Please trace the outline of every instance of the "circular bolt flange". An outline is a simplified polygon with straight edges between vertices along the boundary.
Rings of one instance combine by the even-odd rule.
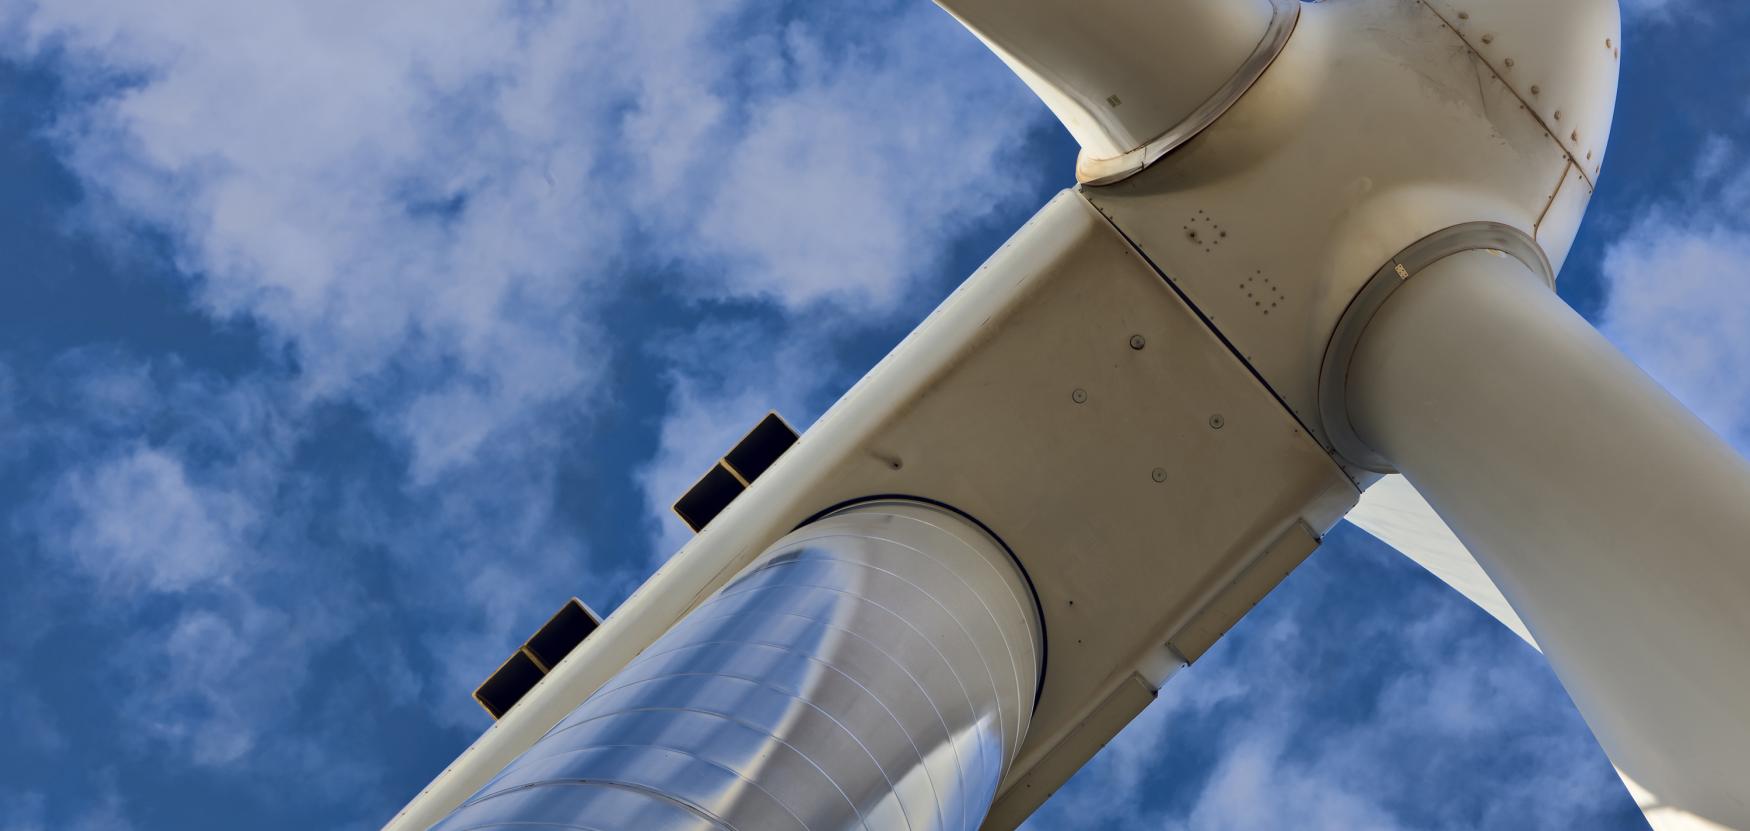
[[[1086,403],[1088,399],[1088,395],[1085,390],[1078,388],[1073,391],[1071,397],[1074,402],[1078,404]]]
[[[1146,345],[1146,339],[1141,334],[1137,334],[1130,337],[1129,344],[1133,350],[1142,350]]]
[[[1156,467],[1152,472],[1151,477],[1155,483],[1164,483],[1167,478],[1167,471],[1163,468]]]
[[[1214,414],[1209,419],[1209,426],[1213,429],[1219,430],[1223,428],[1225,424],[1225,418],[1220,414]]]

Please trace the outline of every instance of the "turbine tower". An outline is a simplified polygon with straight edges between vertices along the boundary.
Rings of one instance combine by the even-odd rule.
[[[1049,202],[877,367],[799,438],[770,416],[676,504],[699,534],[603,623],[570,605],[479,692],[499,721],[389,823],[388,829],[582,828],[1013,829],[1296,566],[1345,515],[1419,561],[1541,649],[1658,829],[1750,829],[1750,465],[1618,352],[1552,291],[1602,169],[1622,52],[1617,0],[937,0],[1030,85],[1081,145],[1075,185]]]

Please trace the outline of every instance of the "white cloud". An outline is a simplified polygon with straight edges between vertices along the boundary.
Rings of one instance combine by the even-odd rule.
[[[1694,3],[1690,0],[1622,0],[1622,8],[1626,16],[1632,19],[1638,18],[1658,22],[1671,22],[1679,19],[1679,14],[1695,12]]]
[[[288,559],[280,539],[308,513],[282,494],[279,472],[290,434],[255,386],[225,388],[211,379],[125,364],[109,354],[82,354],[60,360],[68,402],[85,421],[61,423],[44,445],[75,460],[35,506],[21,516],[52,559],[47,564],[100,589],[72,614],[119,633],[119,643],[104,653],[103,677],[125,679],[114,687],[115,709],[127,726],[120,746],[209,766],[228,766],[247,760],[293,773],[318,790],[354,775],[345,763],[305,757],[308,737],[280,735],[291,721],[312,659],[357,623],[362,602],[337,602],[337,589],[310,580],[302,562]],[[87,827],[107,827],[122,808],[113,799],[108,813],[96,812]],[[308,597],[287,588],[321,590]]]
[[[238,495],[191,483],[180,460],[157,449],[141,446],[85,470],[70,471],[61,483],[58,508],[68,525],[60,545],[79,567],[107,588],[130,593],[181,591],[231,574],[233,560],[246,554],[243,536],[255,519],[254,509]]]
[[[127,3],[73,2],[38,5],[28,20],[26,50],[49,55],[96,90],[93,101],[66,114],[57,135],[74,170],[123,220],[169,233],[205,307],[220,317],[248,316],[293,351],[305,394],[375,396],[416,454],[416,472],[424,478],[470,459],[488,434],[588,385],[599,368],[580,312],[594,275],[580,264],[607,253],[616,223],[590,176],[601,142],[583,121],[590,107],[565,105],[575,92],[557,87],[521,55],[529,33],[494,7],[453,4],[411,16],[393,8],[322,4],[259,10],[223,3],[184,3],[147,8]],[[386,372],[445,368],[413,389],[383,397],[374,383]]]
[[[58,136],[77,173],[125,220],[169,232],[212,313],[253,318],[293,351],[307,394],[376,397],[415,453],[415,474],[423,481],[471,461],[492,433],[540,420],[542,406],[578,401],[599,380],[603,357],[592,305],[616,278],[630,228],[653,235],[656,256],[697,266],[689,293],[774,299],[791,306],[826,298],[887,309],[944,240],[1017,189],[1018,178],[991,175],[1038,110],[992,58],[985,73],[964,71],[980,47],[933,7],[868,20],[878,37],[860,39],[760,16],[757,4],[692,2],[569,4],[535,9],[456,3],[410,15],[399,9],[322,2],[263,10],[212,2],[144,6],[102,0],[38,4],[25,18],[13,50],[52,58],[98,92],[63,119]],[[385,396],[374,384],[386,371],[431,370],[413,389]],[[726,32],[769,23],[781,31],[737,44]]]
[[[666,261],[680,265],[678,290],[691,296],[767,299],[793,310],[825,301],[866,320],[902,305],[905,290],[953,238],[1032,181],[1002,167],[1042,109],[978,43],[934,7],[851,11],[832,29],[774,17],[756,3],[606,3],[518,9],[458,3],[408,16],[403,10],[317,4],[261,11],[219,2],[148,7],[102,0],[37,4],[17,23],[11,50],[52,60],[93,92],[63,119],[57,134],[73,167],[116,221],[167,232],[212,314],[254,319],[295,358],[303,397],[359,397],[412,452],[412,480],[429,485],[478,461],[483,446],[510,457],[550,437],[561,416],[587,412],[609,348],[596,313],[599,297],[624,289],[622,276]]]
[[[805,336],[773,343],[759,326],[743,325],[706,325],[675,346],[670,357],[681,367],[706,367],[707,372],[673,373],[671,402],[662,423],[658,454],[637,475],[654,528],[654,565],[669,557],[692,535],[671,512],[670,506],[740,438],[769,411],[776,410],[801,431],[814,416],[805,402],[823,378],[822,345]]]
[[[1750,379],[1741,369],[1750,363],[1750,173],[1745,172],[1750,156],[1744,147],[1717,137],[1699,155],[1696,174],[1677,198],[1646,207],[1607,250],[1602,267],[1609,292],[1601,323],[1603,331],[1637,362],[1718,431],[1743,448],[1750,447]]]
[[[169,597],[180,605],[168,619],[142,620],[125,668],[142,682],[124,709],[146,738],[206,766],[285,765],[312,774],[340,761],[268,739],[305,694],[306,664],[362,627],[376,599],[356,596],[324,545],[387,561],[396,604],[442,617],[423,636],[437,677],[395,682],[459,724],[480,724],[466,694],[539,614],[526,601],[558,586],[586,588],[587,544],[555,515],[559,458],[594,411],[616,343],[603,305],[661,273],[678,302],[727,299],[805,315],[839,333],[908,309],[907,292],[953,239],[1032,182],[1002,166],[1043,111],[980,45],[929,4],[848,8],[832,28],[789,19],[754,1],[626,0],[576,4],[442,4],[407,8],[321,2],[262,9],[205,0],[147,6],[110,0],[54,0],[0,12],[0,55],[55,69],[70,90],[51,138],[88,196],[85,223],[112,244],[167,242],[199,308],[220,322],[245,321],[261,334],[271,365],[225,380],[168,362],[118,369],[116,356],[81,355],[61,366],[80,415],[45,438],[67,467],[33,514],[33,533],[124,610]],[[768,405],[797,418],[831,362],[798,341],[746,362],[699,352],[708,332],[685,335],[672,356],[675,412],[644,482],[654,513]],[[294,459],[330,403],[355,406],[409,455],[401,494],[373,494],[298,468]],[[312,499],[341,491],[332,514],[312,517]],[[619,585],[633,574],[591,575]],[[313,525],[341,542],[312,540]]]
[[[300,755],[313,737],[293,735],[284,730],[310,670],[310,661],[323,646],[333,642],[347,625],[348,616],[333,604],[310,601],[293,603],[290,610],[258,602],[240,593],[226,592],[217,598],[188,605],[164,626],[145,629],[132,638],[128,657],[122,660],[132,678],[122,710],[159,747],[169,746],[199,765],[232,766],[250,757],[271,763],[318,791],[356,774],[343,760],[309,759]],[[276,746],[257,747],[268,740]]]
[[[1401,827],[1382,807],[1351,791],[1339,774],[1318,763],[1308,764],[1285,760],[1280,735],[1238,736],[1215,768],[1198,801],[1178,828],[1218,831],[1271,831],[1288,827],[1313,831],[1348,831],[1352,829],[1375,829],[1379,831]]]
[[[876,46],[836,56],[822,34],[796,24],[782,35],[801,82],[779,94],[756,97],[746,138],[724,154],[725,182],[707,202],[699,227],[700,238],[729,258],[737,292],[773,298],[793,308],[821,298],[839,299],[863,314],[893,309],[918,270],[929,265],[946,239],[1020,192],[1038,173],[1003,169],[1005,155],[1042,111],[997,61],[980,53],[983,47],[934,8],[922,4],[887,25],[892,33]]]
[[[655,558],[670,556],[690,535],[668,508],[758,417],[775,408],[801,430],[817,415],[813,402],[840,368],[831,357],[832,336],[926,311],[909,295],[957,236],[1030,191],[1040,171],[1010,167],[1019,141],[1046,112],[994,57],[947,16],[926,4],[913,4],[889,19],[871,20],[852,11],[838,32],[795,22],[749,46],[787,56],[787,62],[753,61],[743,131],[728,140],[718,133],[726,106],[693,88],[670,94],[690,111],[637,124],[674,120],[714,149],[704,157],[654,153],[653,187],[636,189],[637,205],[670,217],[691,268],[687,288],[702,294],[771,301],[790,314],[781,336],[770,325],[706,326],[665,351],[676,369],[657,456],[638,474],[656,533]],[[845,31],[861,23],[882,31],[881,37],[846,41]]]

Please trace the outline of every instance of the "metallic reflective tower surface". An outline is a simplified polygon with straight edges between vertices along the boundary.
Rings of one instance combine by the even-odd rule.
[[[1028,728],[1042,667],[1043,634],[1033,592],[1003,546],[974,523],[945,509],[907,501],[883,501],[848,508],[806,525],[780,540],[617,675],[437,827],[446,831],[503,827],[812,829],[843,828],[973,829],[979,826]]]

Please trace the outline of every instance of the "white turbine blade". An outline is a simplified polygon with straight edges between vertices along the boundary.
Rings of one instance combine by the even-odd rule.
[[[1494,583],[1443,520],[1403,476],[1387,476],[1364,493],[1358,505],[1345,517],[1353,524],[1392,547],[1446,583],[1536,648],[1537,642]],[[1618,769],[1619,776],[1655,831],[1733,831],[1726,827],[1662,802],[1657,796]]]
[[[1358,504],[1346,517],[1353,524],[1405,555],[1494,617],[1535,648],[1536,643],[1529,631],[1498,588],[1443,520],[1404,477],[1391,474],[1366,491]]]
[[[1226,110],[1256,80],[1287,41],[1300,12],[1298,0],[1158,0],[1146,4],[1127,0],[937,0],[1009,65],[1063,123],[1084,150],[1077,171],[1084,182],[1113,180],[1135,172],[1192,136]]]

